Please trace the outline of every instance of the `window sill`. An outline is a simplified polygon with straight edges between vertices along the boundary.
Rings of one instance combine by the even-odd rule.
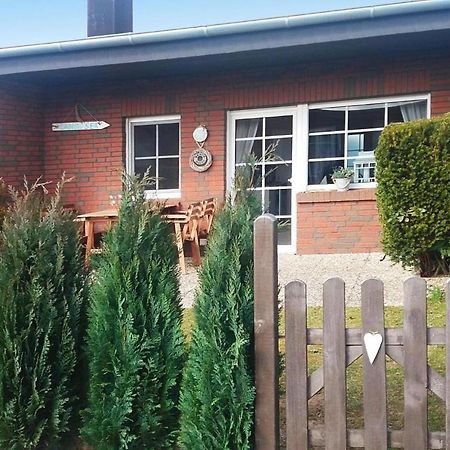
[[[145,191],[145,196],[147,200],[159,200],[176,199],[180,199],[181,197],[181,192],[179,191],[157,191],[159,192],[152,191],[147,191],[149,190]]]
[[[361,189],[352,189],[342,192],[338,192],[337,190],[298,192],[297,195],[297,204],[308,203],[324,203],[335,202],[358,201],[376,201],[375,193],[376,189],[374,188],[367,188]]]

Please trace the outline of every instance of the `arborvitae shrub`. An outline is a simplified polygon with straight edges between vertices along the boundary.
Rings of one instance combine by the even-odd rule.
[[[0,177],[0,230],[7,210],[8,196],[7,188],[6,185],[2,179]]]
[[[50,201],[42,191],[43,185],[36,184],[28,190],[15,194],[5,219],[0,239],[0,448],[11,450],[50,448],[64,449],[63,439],[69,430],[73,435],[79,407],[78,395],[82,392],[81,348],[83,342],[85,299],[84,292],[85,278],[77,228],[70,213],[64,212],[60,204],[60,188]]]
[[[246,189],[245,176],[239,187],[234,203],[228,201],[215,220],[200,273],[200,286],[194,307],[195,321],[182,390],[181,409],[182,413],[180,443],[181,448],[187,450],[243,450],[252,448],[253,407],[254,397],[253,364],[253,303],[254,299],[253,280],[253,222],[260,211],[260,206]]]
[[[382,242],[385,253],[394,261],[421,271],[425,275],[449,273],[450,251],[450,114],[439,118],[407,123],[389,125],[383,132],[376,151],[377,171],[377,200],[382,227]]]
[[[83,436],[96,450],[143,449],[172,449],[177,438],[179,388],[184,355],[184,338],[181,328],[182,312],[180,300],[176,250],[169,225],[162,220],[156,207],[144,203],[143,184],[134,179],[126,178],[119,214],[119,221],[105,237],[103,251],[99,256],[90,295],[90,308],[88,314],[88,329],[87,352],[89,363],[89,378],[88,407],[84,415]]]

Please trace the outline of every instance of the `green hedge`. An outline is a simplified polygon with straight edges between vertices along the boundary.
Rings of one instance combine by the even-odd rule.
[[[376,152],[377,174],[377,200],[382,227],[382,242],[385,253],[395,262],[399,262],[404,266],[420,270],[423,275],[431,275],[449,272],[450,252],[450,113],[440,118],[390,125],[383,131]]]
[[[84,414],[85,421],[82,433],[88,443],[96,450],[116,450],[173,449],[177,438],[179,413],[178,402],[184,356],[184,338],[181,326],[182,315],[177,266],[177,253],[169,225],[162,220],[156,207],[144,204],[144,182],[125,177],[125,186],[119,213],[119,221],[105,237],[102,255],[98,257],[95,279],[91,288],[90,295],[87,353],[89,369],[88,407]]]
[[[85,328],[85,287],[86,281],[77,228],[72,216],[64,211],[60,203],[60,189],[65,180],[62,180],[55,196],[50,199],[41,192],[46,187],[38,183],[20,193],[14,193],[0,236],[0,448],[10,450],[68,448],[65,438],[70,438],[75,432],[83,391],[84,371],[82,346]]]
[[[228,200],[224,208],[217,216],[200,273],[200,285],[194,308],[195,322],[187,365],[184,376],[181,400],[181,422],[180,447],[184,450],[246,450],[254,447],[252,443],[254,390],[253,369],[253,221],[260,212],[260,205],[246,189],[248,178],[243,174],[237,177],[243,189],[237,191],[234,203]]]

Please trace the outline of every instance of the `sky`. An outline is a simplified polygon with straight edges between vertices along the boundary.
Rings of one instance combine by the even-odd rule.
[[[256,19],[339,9],[390,3],[398,3],[398,0],[239,0],[134,0],[134,32],[142,32]],[[22,45],[85,38],[86,32],[87,0],[0,0],[0,48]]]

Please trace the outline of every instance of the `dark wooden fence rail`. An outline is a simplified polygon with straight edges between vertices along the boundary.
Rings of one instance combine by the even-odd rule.
[[[307,289],[304,283],[297,281],[290,282],[285,289],[286,397],[286,438],[288,450],[305,450],[313,446],[336,450],[357,447],[369,449],[404,448],[409,450],[450,449],[450,376],[442,376],[427,364],[427,345],[446,345],[446,358],[450,361],[450,282],[447,286],[447,326],[443,328],[426,328],[426,282],[419,278],[411,278],[404,283],[404,328],[384,328],[384,287],[381,281],[373,279],[366,280],[361,287],[362,328],[345,329],[345,285],[342,279],[332,278],[325,282],[323,288],[323,329],[308,329],[306,321]],[[278,320],[276,230],[276,219],[270,215],[263,215],[255,221],[255,341],[256,363],[256,450],[279,450],[279,387]],[[387,430],[386,355],[404,368],[404,430]],[[346,368],[360,357],[363,358],[363,385],[364,429],[358,430],[346,429]],[[427,432],[427,389],[446,402],[446,430],[441,432]],[[308,400],[324,388],[325,426],[308,426]],[[323,365],[308,376],[307,345],[323,345]],[[379,352],[371,364],[364,343],[365,334],[382,338]]]

